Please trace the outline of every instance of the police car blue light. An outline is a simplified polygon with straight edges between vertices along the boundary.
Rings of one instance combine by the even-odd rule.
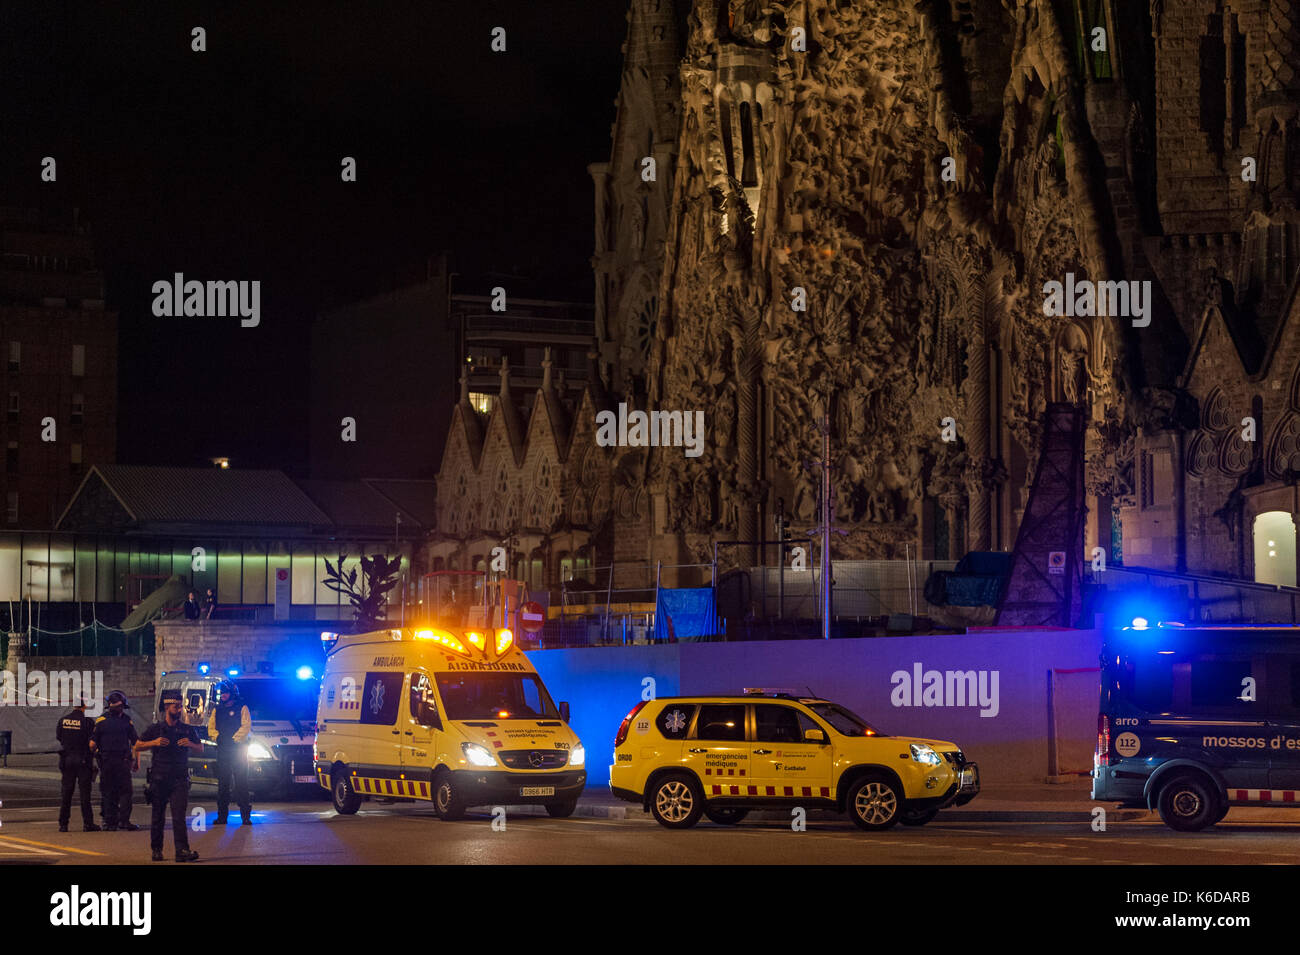
[[[304,665],[299,667],[296,671],[297,678],[301,680],[309,680],[314,676],[314,672],[312,668]]]

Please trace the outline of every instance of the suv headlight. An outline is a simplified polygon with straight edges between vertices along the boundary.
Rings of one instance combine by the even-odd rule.
[[[484,747],[476,743],[464,742],[461,747],[466,759],[471,765],[481,767],[496,767],[496,761],[493,755]]]
[[[570,752],[569,761],[569,766],[581,766],[585,765],[585,749],[579,741]]]
[[[927,744],[912,743],[910,748],[912,759],[920,763],[930,765],[938,765],[942,762],[942,758],[932,747]]]
[[[253,759],[264,760],[273,758],[273,754],[264,744],[255,741],[248,744],[247,755],[249,759]]]

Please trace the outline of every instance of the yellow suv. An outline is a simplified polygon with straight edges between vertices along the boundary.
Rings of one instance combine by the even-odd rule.
[[[693,826],[702,814],[717,824],[739,823],[752,808],[799,807],[844,810],[863,830],[885,830],[897,824],[924,825],[945,807],[967,803],[980,792],[979,770],[954,743],[883,734],[848,709],[830,701],[757,691],[741,696],[666,697],[638,704],[623,721],[616,736],[609,786],[616,797],[641,804],[663,826],[676,829]]]

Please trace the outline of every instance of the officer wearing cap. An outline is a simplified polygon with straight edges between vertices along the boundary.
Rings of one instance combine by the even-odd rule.
[[[94,821],[91,796],[94,767],[90,744],[95,721],[85,713],[86,705],[84,697],[72,710],[61,718],[56,729],[56,736],[61,745],[59,765],[62,778],[61,801],[58,821],[60,832],[67,832],[71,813],[71,805],[74,789],[79,789],[83,829],[87,832],[101,831]]]
[[[222,681],[217,688],[218,702],[212,709],[208,724],[208,737],[217,743],[217,768],[218,784],[216,825],[226,825],[231,799],[239,806],[243,825],[252,824],[248,776],[247,738],[251,730],[250,710],[239,695],[237,686],[230,681]]]
[[[153,749],[150,783],[152,807],[151,832],[152,861],[163,861],[164,819],[169,805],[171,812],[176,862],[189,862],[198,859],[198,853],[189,849],[186,815],[189,787],[188,760],[190,753],[201,749],[201,743],[196,730],[183,721],[182,698],[179,690],[170,689],[162,691],[159,708],[165,717],[146,728],[135,747],[136,759],[142,750]]]
[[[134,831],[141,827],[130,822],[133,795],[131,773],[138,768],[138,759],[133,758],[133,747],[139,738],[125,710],[130,707],[126,697],[121,691],[114,691],[107,696],[108,712],[96,719],[92,732],[90,747],[100,764],[102,806],[106,831],[114,831],[119,828]]]

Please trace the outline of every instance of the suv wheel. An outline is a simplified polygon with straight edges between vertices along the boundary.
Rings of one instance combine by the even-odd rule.
[[[711,821],[719,825],[735,825],[742,821],[748,814],[749,810],[745,808],[733,807],[706,807],[703,814]]]
[[[362,800],[361,796],[354,791],[347,775],[342,769],[336,769],[331,775],[331,795],[334,808],[341,815],[355,814],[358,810]]]
[[[864,830],[877,831],[892,828],[900,819],[903,799],[896,783],[882,775],[868,775],[855,782],[849,790],[846,806],[854,823]]]
[[[684,829],[695,825],[703,810],[703,796],[693,778],[683,773],[673,773],[660,778],[652,788],[650,796],[650,812],[659,824],[671,829]]]
[[[1164,784],[1160,791],[1157,804],[1160,815],[1165,824],[1176,831],[1199,831],[1214,823],[1219,816],[1220,807],[1218,796],[1202,778],[1188,775],[1178,777]]]

